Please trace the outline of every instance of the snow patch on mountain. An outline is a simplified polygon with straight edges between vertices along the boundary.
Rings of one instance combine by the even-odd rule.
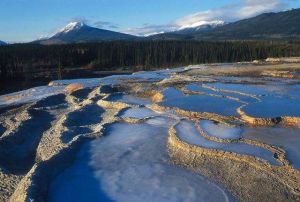
[[[55,35],[65,33],[63,34],[68,33],[74,30],[78,30],[85,26],[86,25],[82,22],[71,22],[68,24],[63,28],[58,31]]]
[[[212,21],[200,21],[190,24],[182,26],[177,30],[180,30],[192,28],[200,29],[205,26],[209,26],[214,27],[221,26],[225,24],[225,22],[220,20],[216,20]]]
[[[159,31],[161,32],[156,32],[146,33],[143,35],[141,36],[147,37],[155,35],[167,33],[164,31]]]

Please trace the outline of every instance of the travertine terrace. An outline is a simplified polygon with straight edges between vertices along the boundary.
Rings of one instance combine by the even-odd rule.
[[[142,72],[124,76],[114,76],[98,79],[61,80],[53,82],[49,85],[7,95],[0,96],[0,201],[62,201],[69,192],[65,187],[79,186],[80,175],[92,178],[84,185],[93,187],[92,180],[100,187],[90,193],[91,189],[77,190],[73,197],[93,196],[97,199],[117,201],[141,200],[150,199],[164,201],[180,201],[184,199],[188,201],[206,200],[213,201],[300,201],[300,62],[296,59],[269,59],[252,63],[218,64],[192,66],[152,72]],[[206,187],[202,193],[203,198],[197,195],[197,188]],[[170,189],[170,182],[176,185],[176,192]],[[186,195],[185,187],[190,187],[190,196]],[[80,168],[80,174],[68,175]],[[131,190],[139,190],[144,187],[143,194]],[[147,175],[152,168],[157,171]],[[112,178],[117,173],[118,178]],[[61,188],[61,183],[67,183]]]

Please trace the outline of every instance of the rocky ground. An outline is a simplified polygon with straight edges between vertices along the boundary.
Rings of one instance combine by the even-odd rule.
[[[97,151],[102,148],[110,154],[121,153],[118,161],[104,157],[93,162],[119,167],[123,157],[133,164],[152,166],[157,165],[159,176],[158,181],[162,190],[175,197],[167,198],[154,188],[154,184],[144,184],[148,189],[153,189],[153,195],[138,195],[120,187],[119,192],[110,190],[111,183],[103,187],[108,170],[94,163],[85,165],[101,174],[98,180],[107,196],[106,200],[127,201],[134,199],[138,201],[148,199],[180,201],[180,196],[186,196],[179,191],[174,192],[168,189],[171,173],[187,180],[186,184],[178,185],[177,189],[186,192],[182,187],[205,186],[209,183],[213,183],[211,190],[223,190],[213,198],[205,198],[209,201],[237,200],[242,201],[300,201],[300,195],[300,65],[297,60],[280,60],[263,62],[203,65],[152,72],[142,72],[131,75],[115,76],[99,79],[53,81],[49,85],[7,95],[0,96],[0,201],[60,201],[53,196],[60,190],[56,190],[58,179],[64,181],[63,172],[78,163],[78,152],[83,150],[84,146],[91,143],[97,145]],[[121,142],[129,145],[121,150],[113,150],[104,142],[117,141],[112,138],[124,131],[125,141],[128,134],[128,141],[138,137],[139,132],[126,131],[126,127],[145,126],[160,131],[161,138],[150,138],[141,143]],[[117,171],[123,177],[122,186],[137,189],[139,184],[145,183],[138,174],[145,175],[143,172],[134,175],[133,182],[127,182],[124,177],[132,176],[131,172],[122,175],[122,168]],[[137,150],[142,157],[152,153],[162,158],[138,158],[129,154]],[[274,130],[286,135],[278,144],[275,140],[280,137],[275,135]],[[185,201],[197,201],[196,195],[188,195]],[[90,150],[84,152],[92,158],[97,154]],[[153,148],[161,143],[159,155]],[[141,198],[125,198],[131,194]],[[139,129],[145,134],[152,130]],[[108,129],[112,127],[116,128],[114,134]],[[186,173],[191,171],[196,180]],[[158,175],[155,172],[151,178]],[[123,131],[117,128],[124,127]],[[131,166],[126,164],[125,169]],[[162,154],[165,149],[166,156]]]

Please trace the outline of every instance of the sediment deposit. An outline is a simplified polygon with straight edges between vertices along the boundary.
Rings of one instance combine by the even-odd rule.
[[[72,80],[53,81],[49,85],[7,95],[0,96],[0,201],[52,201],[67,200],[57,184],[64,181],[65,176],[73,182],[81,182],[77,175],[68,176],[67,169],[71,172],[79,168],[84,168],[85,177],[98,176],[86,182],[86,187],[95,180],[99,184],[111,185],[92,192],[96,200],[100,193],[107,201],[112,200],[148,199],[181,201],[187,186],[193,193],[185,201],[197,201],[197,194],[193,192],[198,187],[208,187],[203,193],[211,201],[300,201],[300,159],[295,158],[300,152],[294,145],[298,141],[300,147],[300,104],[300,82],[299,77],[300,65],[297,60],[268,60],[259,64],[250,63],[202,65],[152,72],[143,72],[125,76],[113,76],[100,79]],[[257,137],[262,128],[270,137],[275,128],[281,131],[293,130],[293,134],[299,135],[291,137],[286,132],[286,140],[277,145],[267,139],[251,138],[250,130]],[[167,181],[173,180],[173,175],[186,180],[183,184],[174,181],[179,192],[175,194]],[[139,183],[151,191],[150,195],[131,192],[126,186],[133,190],[140,188]],[[158,169],[143,180],[141,176],[146,174],[141,168],[153,168]],[[115,152],[118,158],[109,158],[101,155],[101,146],[111,157]],[[205,194],[217,189],[215,198]],[[111,167],[117,169],[118,177],[111,173]],[[132,163],[137,170],[133,172],[128,163]],[[116,145],[109,147],[110,141],[117,141]],[[81,194],[89,195],[88,190],[82,191]],[[119,186],[119,192],[112,188]],[[69,184],[65,186],[77,186],[77,184]],[[117,166],[123,166],[124,172]],[[105,177],[117,177],[109,180]],[[165,196],[162,190],[170,195]],[[155,145],[161,149],[155,150]],[[156,189],[158,183],[161,189]],[[123,164],[122,157],[127,163]]]

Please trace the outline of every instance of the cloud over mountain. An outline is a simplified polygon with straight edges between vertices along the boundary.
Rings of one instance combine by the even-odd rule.
[[[230,22],[246,18],[249,18],[265,12],[274,12],[282,10],[288,7],[288,3],[292,0],[241,0],[237,3],[233,4],[229,4],[225,6],[217,8],[199,12],[188,15],[167,24],[161,25],[149,25],[137,28],[131,28],[123,31],[127,33],[137,35],[143,35],[145,36],[153,34],[173,31],[188,27],[195,27],[202,24],[206,24],[213,23],[217,21],[221,21]]]
[[[97,21],[92,24],[95,26],[95,27],[103,29],[104,28],[114,29],[118,29],[119,27],[120,26],[111,22],[105,21]]]

